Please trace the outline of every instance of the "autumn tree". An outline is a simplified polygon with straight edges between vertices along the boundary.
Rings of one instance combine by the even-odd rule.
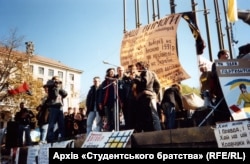
[[[19,104],[21,101],[25,101],[28,107],[32,109],[39,105],[43,96],[44,96],[42,86],[42,82],[36,80],[32,77],[32,73],[30,71],[30,64],[29,62],[32,57],[33,53],[27,50],[27,41],[24,45],[23,41],[24,37],[17,37],[17,30],[11,30],[7,38],[0,40],[0,100],[1,104],[6,106],[13,107],[14,113],[19,108]],[[10,91],[16,90],[14,89],[23,86],[24,82],[28,84],[30,90],[26,92],[22,92],[14,94],[10,94]],[[17,49],[25,45],[26,43],[26,52],[21,52]]]

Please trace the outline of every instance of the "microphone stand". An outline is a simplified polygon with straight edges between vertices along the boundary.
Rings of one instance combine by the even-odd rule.
[[[118,94],[118,79],[114,78],[110,78],[108,79],[114,80],[114,81],[103,88],[104,89],[113,84],[115,84],[114,89],[114,120],[115,126],[114,124],[115,131],[119,131],[119,124],[120,126],[119,117],[119,109]],[[110,66],[120,67],[114,64],[112,64],[106,61],[103,61],[103,64],[112,65]]]
[[[118,92],[118,86],[119,82],[118,84],[118,78],[117,81],[114,87],[114,94],[115,92],[114,97],[114,101],[115,99],[114,104],[114,108],[115,106],[114,111],[115,126],[115,131],[119,131],[120,122],[119,115],[119,107]]]
[[[115,81],[113,81],[113,82],[109,84],[102,88],[105,89],[113,84],[114,86],[114,123],[115,123],[114,127],[115,129],[113,130],[118,131],[119,131],[119,125],[120,127],[119,118],[119,109],[118,94],[118,79],[114,78],[107,78]]]

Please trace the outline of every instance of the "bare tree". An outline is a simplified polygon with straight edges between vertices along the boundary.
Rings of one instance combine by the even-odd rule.
[[[17,30],[16,30],[11,30],[7,38],[0,40],[0,103],[7,105],[13,105],[18,106],[20,101],[25,100],[30,107],[36,107],[40,102],[41,97],[43,96],[42,91],[42,84],[39,80],[34,80],[30,71],[30,65],[29,61],[32,56],[28,50],[26,53],[18,51],[17,49],[26,44],[27,47],[27,41],[24,45],[23,41],[24,37],[17,37]],[[29,86],[32,87],[32,92],[38,95],[34,96],[31,96],[25,93],[18,94],[14,95],[9,94],[8,90],[9,91],[18,87],[22,85],[24,82],[28,82]]]

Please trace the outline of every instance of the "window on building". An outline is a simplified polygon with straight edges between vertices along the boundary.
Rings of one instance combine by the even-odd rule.
[[[32,65],[30,65],[29,68],[29,72],[32,73],[33,73],[34,66]]]
[[[70,84],[70,91],[73,92],[74,92],[74,84]]]
[[[53,77],[54,75],[54,70],[50,69],[48,71],[48,75],[49,77]]]
[[[63,79],[63,72],[62,71],[58,71],[58,75],[60,79]]]
[[[40,75],[44,75],[44,68],[43,67],[39,67],[38,70]]]
[[[69,74],[69,77],[71,81],[74,81],[74,74]]]

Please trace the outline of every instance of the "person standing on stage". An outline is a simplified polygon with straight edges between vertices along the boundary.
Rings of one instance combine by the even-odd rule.
[[[142,62],[137,62],[136,65],[137,70],[140,74],[135,78],[133,80],[136,86],[136,93],[137,109],[136,113],[137,126],[136,131],[140,132],[145,131],[152,131],[161,130],[161,124],[158,113],[157,108],[157,95],[159,94],[160,88],[160,83],[157,76],[155,72],[148,70],[148,66],[146,63]]]
[[[229,110],[226,102],[224,96],[220,83],[219,78],[217,74],[216,67],[216,63],[213,63],[212,66],[212,70],[210,82],[210,98],[215,105],[219,104],[218,105],[218,106],[214,113],[214,121],[217,122],[225,121],[229,121],[232,119],[231,114]],[[217,55],[219,60],[228,60],[229,56],[229,52],[230,51],[222,49],[224,50],[220,50]],[[221,102],[220,103],[220,104],[217,103]],[[221,100],[222,98],[222,102]]]
[[[99,131],[99,133],[102,129],[102,116],[104,115],[104,111],[99,109],[98,98],[99,97],[101,92],[100,85],[100,77],[97,76],[93,78],[93,85],[91,86],[87,95],[86,103],[87,111],[86,113],[87,117],[87,121],[86,136],[87,134],[87,137],[92,130],[94,121],[96,121],[96,126],[95,131]]]
[[[63,99],[67,97],[68,94],[67,91],[62,88],[62,82],[59,78],[58,76],[54,76],[51,80],[48,81],[46,85],[48,86],[48,96],[47,103],[49,111],[48,122],[47,142],[49,143],[54,142],[57,140],[60,140],[58,141],[65,139],[65,126],[64,121],[63,104]],[[57,122],[58,128],[58,135],[54,130],[54,129]]]
[[[31,134],[30,136],[31,129],[30,125],[31,121],[31,119],[35,117],[34,113],[32,111],[25,107],[25,103],[23,102],[21,102],[20,105],[20,111],[16,113],[14,120],[18,123],[18,146],[21,147],[25,145],[25,146],[29,146],[32,145]],[[25,143],[24,145],[23,138],[23,134],[25,131]]]
[[[114,68],[110,68],[106,70],[105,80],[102,82],[100,87],[101,91],[100,95],[98,99],[99,105],[100,110],[104,110],[105,114],[106,121],[106,125],[104,130],[110,131],[114,130],[115,126],[115,122],[114,115],[115,106],[117,94],[116,88],[117,82],[115,76],[115,70]]]

